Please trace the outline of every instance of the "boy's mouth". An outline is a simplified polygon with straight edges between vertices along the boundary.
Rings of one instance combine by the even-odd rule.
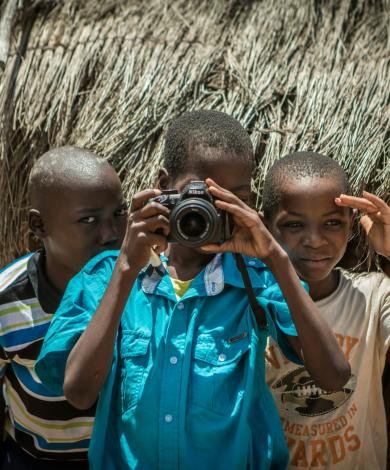
[[[323,257],[319,258],[315,257],[310,257],[312,258],[301,258],[301,262],[303,262],[303,263],[313,267],[320,267],[324,265],[328,265],[328,264],[331,259],[330,257]]]

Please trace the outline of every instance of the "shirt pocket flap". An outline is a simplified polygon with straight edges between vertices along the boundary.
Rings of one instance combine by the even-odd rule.
[[[147,353],[151,338],[151,336],[146,333],[142,331],[138,331],[124,330],[122,333],[122,338],[120,346],[120,357],[124,359],[132,357],[143,356],[147,354]]]
[[[234,362],[238,362],[245,353],[249,350],[250,346],[249,336],[247,332],[243,332],[233,337],[228,339],[220,337],[216,337],[209,334],[202,334],[198,337],[195,348],[195,358],[201,361],[217,366],[223,366]]]

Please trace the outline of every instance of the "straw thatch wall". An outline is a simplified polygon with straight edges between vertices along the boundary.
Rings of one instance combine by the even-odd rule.
[[[160,158],[163,133],[173,118],[184,111],[196,108],[212,108],[226,111],[240,120],[252,136],[259,165],[255,186],[260,195],[263,175],[275,159],[294,149],[314,149],[335,157],[349,171],[355,191],[367,186],[388,199],[390,183],[389,149],[390,7],[388,1],[349,0],[333,1],[275,0],[261,1],[207,0],[90,1],[25,1],[23,9],[18,9],[12,29],[10,53],[4,72],[0,76],[0,185],[1,239],[0,265],[25,251],[27,245],[26,212],[26,180],[33,161],[49,147],[67,144],[85,146],[110,159],[123,179],[126,192],[129,196],[139,187],[152,184]],[[7,2],[3,0],[0,5],[3,11]]]

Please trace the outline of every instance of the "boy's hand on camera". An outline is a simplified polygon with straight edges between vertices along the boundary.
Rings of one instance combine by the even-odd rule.
[[[130,211],[128,218],[126,233],[122,245],[120,255],[125,263],[132,269],[138,271],[148,264],[152,248],[156,253],[160,253],[166,249],[167,245],[167,237],[169,233],[169,209],[156,202],[147,202],[152,198],[160,194],[159,190],[148,189],[135,194],[132,200]]]
[[[377,253],[386,257],[390,257],[390,207],[379,197],[371,193],[364,191],[363,193],[363,197],[356,197],[342,194],[340,197],[335,199],[335,203],[339,206],[348,207],[361,211],[364,215],[361,217],[360,222],[368,236],[372,246]]]
[[[221,244],[211,244],[203,246],[202,250],[210,252],[234,252],[261,259],[265,261],[269,258],[273,256],[276,250],[280,249],[280,247],[267,229],[256,211],[248,206],[234,194],[220,186],[211,179],[206,179],[209,191],[215,199],[215,203],[216,207],[229,213],[233,218],[234,226],[232,238]]]

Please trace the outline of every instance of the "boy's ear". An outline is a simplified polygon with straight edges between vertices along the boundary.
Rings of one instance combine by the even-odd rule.
[[[45,238],[47,236],[47,232],[42,218],[40,212],[36,209],[32,209],[29,211],[28,218],[28,225],[33,234],[37,237],[41,239]]]
[[[171,185],[171,179],[166,168],[162,167],[161,167],[158,172],[158,176],[157,189],[164,190],[169,189]]]

